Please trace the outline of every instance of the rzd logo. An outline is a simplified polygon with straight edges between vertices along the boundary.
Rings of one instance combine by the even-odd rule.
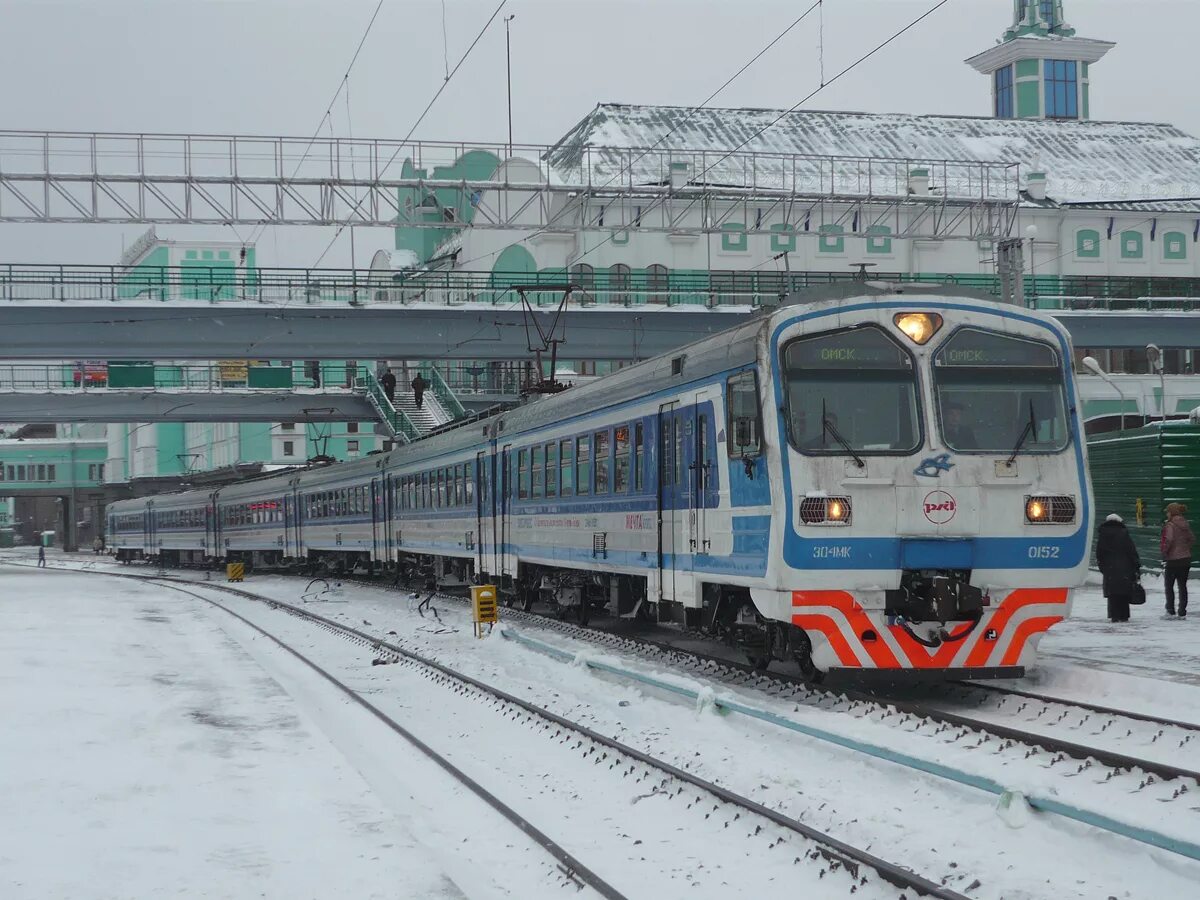
[[[926,495],[923,502],[923,509],[925,517],[933,524],[940,525],[950,522],[956,514],[957,506],[954,496],[944,491],[933,491]]]

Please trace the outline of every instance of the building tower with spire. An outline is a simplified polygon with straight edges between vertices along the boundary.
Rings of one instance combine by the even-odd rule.
[[[1031,118],[1085,120],[1090,118],[1090,66],[1101,59],[1115,43],[1077,37],[1076,32],[1065,20],[1062,0],[1013,0],[1014,21],[994,47],[965,61],[976,70],[990,77],[992,86],[993,115],[998,118]]]

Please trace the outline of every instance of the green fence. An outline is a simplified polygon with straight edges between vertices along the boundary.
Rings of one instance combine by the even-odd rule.
[[[1097,525],[1114,512],[1123,518],[1138,548],[1144,566],[1157,567],[1160,560],[1159,540],[1166,504],[1173,502],[1185,503],[1193,512],[1200,513],[1200,427],[1185,421],[1171,421],[1129,430],[1095,435],[1088,440],[1089,466],[1093,484]]]

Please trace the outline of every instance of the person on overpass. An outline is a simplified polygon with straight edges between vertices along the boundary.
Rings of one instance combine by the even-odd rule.
[[[394,405],[395,399],[395,390],[397,382],[396,376],[389,367],[380,378],[380,382],[389,403]]]
[[[419,372],[411,382],[411,386],[413,390],[415,406],[419,409],[423,407],[423,396],[428,387],[428,383]]]

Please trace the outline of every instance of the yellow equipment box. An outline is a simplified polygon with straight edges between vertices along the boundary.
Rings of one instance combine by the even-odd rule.
[[[227,581],[232,582],[244,582],[245,567],[244,563],[240,562],[227,564]]]
[[[497,622],[499,609],[497,598],[497,591],[495,585],[480,585],[471,587],[472,613],[476,637],[483,637],[482,624],[492,625]]]

